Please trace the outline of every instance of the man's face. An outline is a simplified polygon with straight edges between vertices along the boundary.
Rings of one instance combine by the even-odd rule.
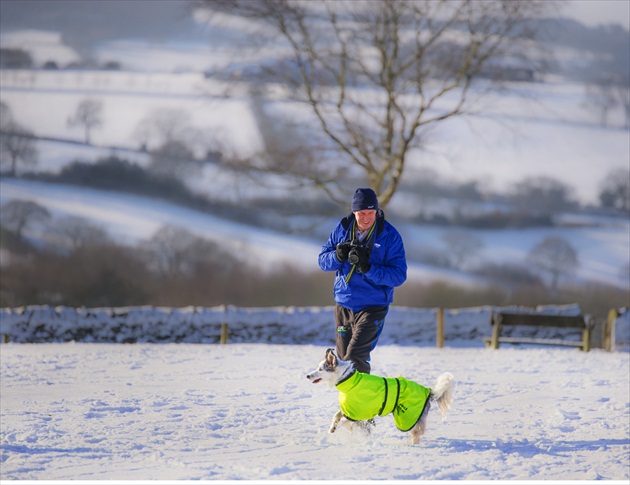
[[[373,224],[375,220],[376,214],[376,210],[370,209],[366,210],[356,211],[353,213],[356,219],[358,228],[362,232],[364,232],[370,228]]]

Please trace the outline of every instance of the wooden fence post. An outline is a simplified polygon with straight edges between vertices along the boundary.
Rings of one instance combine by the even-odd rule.
[[[228,324],[226,323],[221,323],[221,329],[220,342],[223,346],[224,345],[228,343]]]
[[[443,348],[444,344],[444,313],[443,308],[439,307],[437,311],[437,333],[436,338],[437,348]]]
[[[604,337],[603,348],[611,352],[615,350],[615,322],[619,315],[618,311],[614,308],[609,310],[607,320],[605,324],[604,331]]]

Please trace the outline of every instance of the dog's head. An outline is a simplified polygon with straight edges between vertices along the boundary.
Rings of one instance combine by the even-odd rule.
[[[340,371],[340,361],[335,354],[333,349],[327,349],[324,360],[319,365],[317,369],[306,376],[311,382],[315,384],[323,381],[328,383],[332,387],[339,381],[342,374]]]

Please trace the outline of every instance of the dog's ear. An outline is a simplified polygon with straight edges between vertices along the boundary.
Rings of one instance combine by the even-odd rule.
[[[326,354],[326,360],[331,367],[333,367],[333,368],[337,366],[337,358],[335,354],[333,349],[327,349]]]

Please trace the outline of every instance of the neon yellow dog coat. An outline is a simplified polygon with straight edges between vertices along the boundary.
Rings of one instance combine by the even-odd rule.
[[[402,377],[388,378],[362,373],[357,371],[348,378],[336,385],[339,392],[339,402],[340,408],[345,417],[351,420],[358,421],[371,419],[377,415],[384,416],[393,412],[395,424],[400,431],[409,431],[418,421],[426,405],[430,395],[430,389]]]

